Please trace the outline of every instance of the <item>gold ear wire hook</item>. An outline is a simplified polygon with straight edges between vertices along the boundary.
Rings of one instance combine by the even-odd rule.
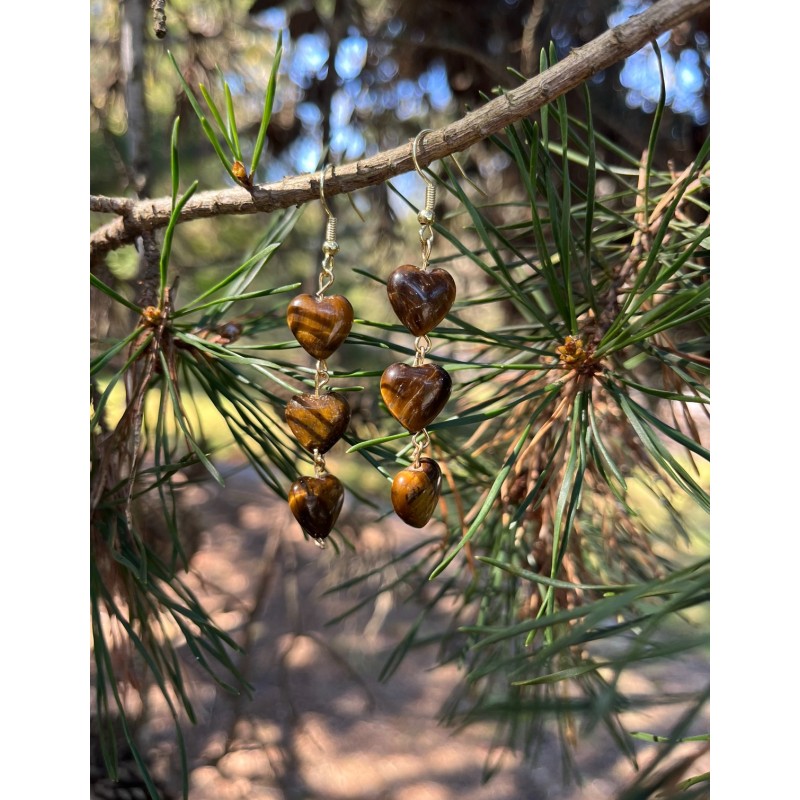
[[[416,170],[420,176],[426,183],[428,187],[436,188],[428,179],[421,170],[418,163],[416,154],[418,143],[424,134],[433,131],[430,129],[426,129],[419,132],[413,143],[412,152],[412,156]],[[449,154],[461,174],[467,182],[477,190],[484,197],[488,196],[485,191],[480,188],[477,184],[468,177],[463,168],[455,156],[455,154]]]
[[[419,165],[417,157],[417,148],[420,141],[425,134],[432,132],[431,129],[424,129],[415,136],[412,148],[412,158],[417,172],[426,184],[425,195],[425,207],[419,213],[417,218],[421,226],[419,233],[420,240],[422,247],[422,271],[427,270],[430,256],[433,237],[433,225],[435,217],[436,185],[424,175]]]
[[[328,217],[326,232],[326,244],[335,245],[336,235],[336,226],[337,220],[335,216],[331,211],[327,203],[324,193],[324,177],[328,165],[325,165],[320,174],[319,186],[320,192],[320,201]],[[326,254],[335,255],[335,253],[329,253],[325,250]],[[335,250],[338,251],[338,245]]]
[[[431,224],[433,220],[433,214],[435,206],[436,185],[422,172],[417,159],[417,148],[419,143],[424,135],[433,131],[430,129],[424,129],[417,134],[414,140],[412,148],[412,157],[417,173],[424,181],[426,185],[425,200],[425,210],[429,218],[424,222],[420,219],[421,224]]]
[[[335,218],[328,206],[324,196],[324,175],[328,165],[326,164],[320,175],[320,200],[329,218]],[[357,207],[350,193],[347,193],[347,198],[351,206],[361,221],[366,222],[363,216]],[[335,168],[332,164],[332,175]]]
[[[324,184],[325,174],[328,165],[325,164],[320,174],[319,187],[320,201],[329,219],[335,219],[335,218],[327,204],[324,193]]]
[[[412,147],[412,158],[417,172],[429,187],[434,187],[435,185],[425,176],[420,167],[417,158],[417,148],[419,143],[424,135],[433,131],[430,129],[422,129],[417,135],[414,140]]]
[[[324,178],[327,165],[321,170],[319,182],[320,201],[328,217],[326,228],[325,240],[322,247],[324,258],[322,264],[322,268],[319,278],[319,288],[316,296],[321,299],[326,289],[334,283],[333,269],[335,256],[339,250],[339,246],[336,240],[336,232],[337,220],[331,211],[326,201],[324,193]]]

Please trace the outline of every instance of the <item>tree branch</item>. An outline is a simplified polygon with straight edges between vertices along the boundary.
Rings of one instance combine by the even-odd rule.
[[[595,74],[635,52],[661,34],[709,7],[711,0],[660,0],[647,10],[572,52],[551,68],[451,124],[427,134],[418,147],[418,163],[423,167],[434,161],[464,150],[515,122],[532,114],[544,105],[579,85]],[[287,178],[275,183],[255,186],[251,192],[239,187],[197,193],[184,207],[179,222],[220,215],[268,212],[316,200],[319,196],[318,175],[306,174]],[[112,210],[115,203],[123,215],[93,232],[90,239],[92,258],[131,243],[144,232],[167,226],[171,211],[171,198],[137,201],[126,207],[124,201],[107,199],[106,208],[100,209],[95,199],[94,210]],[[326,197],[352,192],[382,183],[397,175],[414,169],[410,143],[337,168],[325,181]]]

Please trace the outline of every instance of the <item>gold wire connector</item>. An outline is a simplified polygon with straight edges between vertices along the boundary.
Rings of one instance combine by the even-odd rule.
[[[414,366],[421,366],[424,362],[426,354],[432,349],[432,342],[428,334],[415,338],[415,355]]]
[[[315,473],[315,477],[322,477],[327,474],[326,463],[323,455],[315,448],[313,452],[313,456]]]
[[[320,389],[324,388],[329,382],[330,376],[328,370],[326,360],[319,360],[316,362],[315,377],[315,395],[319,397]]]
[[[419,468],[420,464],[420,459],[422,452],[430,443],[430,438],[426,428],[412,435],[412,440],[414,444],[414,448],[412,456],[412,463],[415,468]]]

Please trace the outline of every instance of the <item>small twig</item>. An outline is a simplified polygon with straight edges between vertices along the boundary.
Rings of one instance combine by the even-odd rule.
[[[524,75],[531,75],[538,67],[536,41],[536,31],[541,21],[545,11],[545,0],[533,0],[531,6],[531,10],[524,25],[521,46],[521,70]]]
[[[167,33],[165,6],[166,0],[151,0],[151,5],[153,12],[154,33],[157,38],[162,39],[166,37]]]

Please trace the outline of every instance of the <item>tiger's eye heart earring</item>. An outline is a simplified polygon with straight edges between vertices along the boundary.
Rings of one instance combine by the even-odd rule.
[[[340,481],[333,475],[327,474],[321,477],[300,477],[292,485],[289,491],[288,500],[292,513],[305,532],[309,534],[315,542],[321,543],[329,534],[338,519],[344,501],[344,490]]]
[[[317,449],[321,455],[325,453],[344,435],[350,421],[351,411],[347,401],[338,394],[327,393],[320,395],[304,394],[295,396],[286,404],[285,419],[295,437],[304,448],[312,453]]]
[[[304,350],[317,359],[326,359],[335,352],[348,336],[353,322],[353,309],[346,297],[339,295],[320,297],[304,294],[298,296],[291,301],[287,310],[287,322],[291,331]]]
[[[450,395],[452,383],[449,374],[439,365],[429,363],[416,366],[396,363],[387,367],[382,376],[380,386],[382,398],[392,416],[412,434],[419,433],[438,416],[445,406]]]
[[[391,497],[393,507],[400,518],[412,527],[420,528],[425,526],[430,519],[436,507],[440,492],[442,474],[438,464],[432,459],[424,457],[419,459],[419,464],[410,466],[397,474],[392,482]]]
[[[434,329],[444,318],[450,309],[455,299],[456,289],[455,283],[450,273],[443,269],[437,268],[426,272],[412,265],[402,265],[393,271],[387,283],[388,297],[395,313],[404,326],[417,336],[425,335]]]
[[[414,447],[411,465],[397,474],[392,482],[391,497],[393,507],[398,516],[409,525],[420,528],[428,523],[437,505],[441,488],[441,468],[432,458],[421,458],[422,451],[431,442],[426,428],[443,410],[450,396],[452,384],[449,374],[439,365],[426,362],[425,358],[432,345],[429,334],[447,315],[456,297],[456,286],[452,277],[446,270],[439,268],[428,270],[432,244],[435,200],[435,186],[421,171],[417,158],[418,143],[430,130],[420,131],[413,143],[412,156],[417,172],[426,183],[425,208],[418,213],[419,233],[422,250],[422,268],[407,264],[394,269],[387,282],[387,292],[390,303],[399,320],[415,337],[415,357],[412,365],[396,363],[384,369],[380,384],[381,395],[389,413],[412,434]]]
[[[299,477],[291,486],[288,495],[290,510],[304,531],[321,547],[338,520],[344,500],[344,489],[340,481],[327,471],[324,456],[345,433],[351,417],[350,407],[345,398],[326,389],[330,377],[326,359],[338,349],[348,336],[353,322],[353,309],[348,300],[340,295],[325,296],[325,292],[334,282],[334,259],[339,250],[336,240],[336,219],[328,207],[324,194],[324,167],[319,178],[320,200],[328,217],[325,240],[322,247],[324,257],[319,278],[319,289],[315,295],[303,294],[291,300],[287,310],[287,323],[292,333],[306,352],[316,359],[314,393],[295,394],[286,405],[284,418],[298,443],[313,455],[315,475]]]

